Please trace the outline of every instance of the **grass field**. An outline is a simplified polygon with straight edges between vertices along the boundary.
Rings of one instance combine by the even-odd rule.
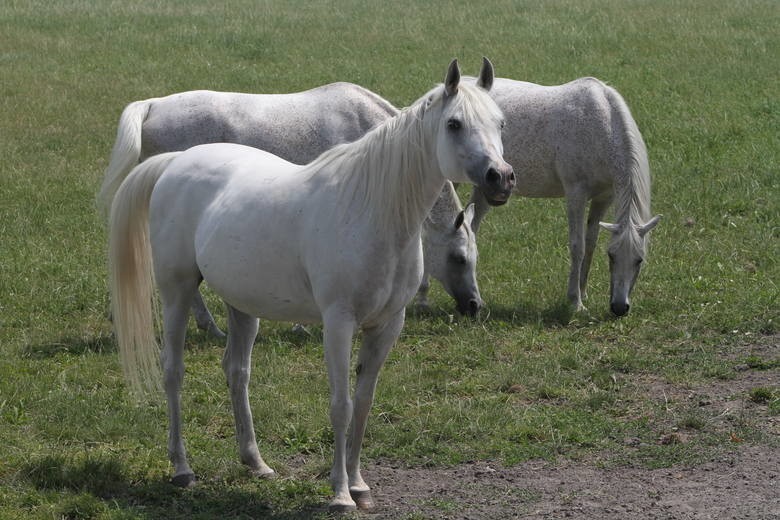
[[[665,217],[653,233],[649,259],[634,292],[630,316],[617,320],[608,314],[608,273],[603,236],[591,274],[589,315],[571,316],[565,302],[568,255],[563,201],[518,199],[491,213],[481,229],[479,279],[487,308],[479,320],[460,319],[443,291],[433,293],[434,312],[412,315],[381,376],[365,442],[364,461],[391,460],[403,465],[434,466],[493,459],[509,465],[533,458],[593,460],[650,467],[699,463],[717,452],[749,445],[780,447],[778,439],[747,415],[723,430],[705,410],[646,391],[651,382],[684,389],[736,377],[735,366],[777,374],[780,358],[776,349],[751,349],[777,334],[780,239],[780,6],[774,1],[606,1],[374,2],[354,0],[338,2],[68,1],[2,0],[0,18],[0,518],[304,518],[327,515],[316,508],[327,501],[331,443],[320,329],[307,338],[290,333],[290,324],[263,322],[255,350],[251,394],[262,454],[284,478],[255,483],[238,464],[229,401],[219,362],[223,345],[191,328],[184,393],[185,433],[192,464],[204,482],[193,491],[169,487],[164,402],[137,404],[125,389],[107,314],[105,229],[93,205],[123,107],[130,101],[195,89],[288,93],[339,80],[359,83],[403,107],[443,78],[449,59],[458,56],[465,73],[476,74],[482,54],[491,58],[499,76],[553,85],[591,74],[614,86],[628,102],[647,143],[653,175],[653,211]],[[780,382],[742,394],[775,419],[780,412]],[[657,438],[684,429],[687,442],[659,443]],[[641,439],[638,447],[626,445],[625,438]]]

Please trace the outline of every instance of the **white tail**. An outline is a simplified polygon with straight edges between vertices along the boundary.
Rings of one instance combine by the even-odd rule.
[[[152,99],[130,103],[125,109],[120,117],[116,139],[111,154],[109,165],[105,170],[104,179],[98,197],[98,206],[104,215],[108,216],[112,201],[119,187],[128,174],[139,162],[142,144],[142,125],[147,116]]]
[[[122,367],[131,388],[139,395],[149,392],[158,392],[161,387],[161,371],[159,361],[159,349],[154,328],[156,310],[154,304],[154,280],[148,222],[149,203],[153,188],[169,164],[180,152],[156,155],[135,167],[118,189],[111,205],[109,237],[109,267],[113,322],[117,339]]]

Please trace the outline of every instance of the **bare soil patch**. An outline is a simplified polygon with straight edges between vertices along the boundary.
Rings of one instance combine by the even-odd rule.
[[[407,468],[387,462],[368,464],[364,471],[366,479],[373,487],[377,506],[374,513],[360,515],[372,519],[426,518],[455,520],[478,519],[551,519],[566,518],[607,520],[642,519],[704,520],[711,519],[767,520],[780,518],[780,418],[763,405],[751,401],[747,394],[756,387],[779,387],[780,369],[756,370],[738,366],[736,379],[719,380],[694,388],[682,388],[656,381],[643,381],[651,399],[699,408],[710,419],[710,430],[728,435],[735,422],[748,423],[758,437],[754,443],[735,438],[708,461],[696,465],[653,469],[598,464],[604,459],[581,462],[562,460],[554,462],[532,461],[510,467],[490,462],[478,462],[447,468]],[[775,335],[745,347],[742,353],[761,352],[765,357],[777,359],[779,337]],[[681,432],[681,442],[692,442]]]
[[[780,519],[780,454],[777,449],[752,445],[696,467],[649,470],[638,468],[600,469],[588,464],[567,462],[554,464],[530,462],[507,468],[487,463],[477,463],[442,469],[404,469],[378,464],[366,469],[364,474],[374,486],[378,513],[366,515],[371,519],[428,518],[457,520],[474,519],[555,519],[559,518],[596,519],[673,519],[677,520],[730,519],[759,520]]]

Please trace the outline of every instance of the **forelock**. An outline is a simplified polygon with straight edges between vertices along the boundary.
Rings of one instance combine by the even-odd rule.
[[[443,85],[439,85],[433,89],[421,99],[429,108],[441,105],[443,110],[457,111],[462,114],[464,121],[467,125],[498,123],[503,119],[503,113],[485,90],[473,84],[461,82],[458,87],[457,94],[451,97],[445,95]]]
[[[461,83],[458,89],[458,94],[452,98],[453,109],[460,110],[464,118],[464,122],[468,124],[491,123],[499,123],[503,118],[503,114],[499,108],[486,91],[475,85],[468,83]]]

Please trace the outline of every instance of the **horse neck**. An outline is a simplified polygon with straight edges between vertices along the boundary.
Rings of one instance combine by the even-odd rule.
[[[461,205],[454,188],[451,182],[446,181],[442,189],[438,195],[432,208],[426,218],[425,223],[432,225],[444,226],[453,224],[457,215],[462,209]]]
[[[345,146],[342,167],[349,177],[344,184],[343,190],[360,209],[357,213],[366,217],[379,235],[388,238],[393,237],[399,244],[418,237],[424,220],[433,206],[445,181],[434,154],[435,134],[423,117],[425,109],[423,105],[416,105],[407,109],[369,133],[357,142]],[[345,216],[350,219],[354,218],[355,213]],[[344,207],[355,209],[350,203]]]

